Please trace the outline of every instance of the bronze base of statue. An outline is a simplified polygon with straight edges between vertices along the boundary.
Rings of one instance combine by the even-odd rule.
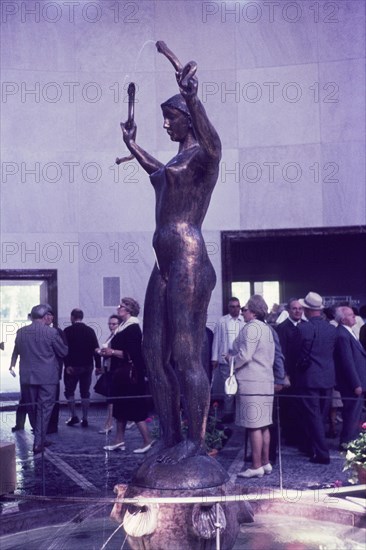
[[[229,476],[217,460],[206,455],[197,455],[183,460],[176,464],[167,464],[158,462],[155,456],[147,457],[135,475],[132,483],[137,486],[155,489],[177,490],[211,488],[223,485],[229,480]]]
[[[216,537],[220,536],[220,550],[229,550],[233,548],[242,523],[253,523],[253,514],[250,506],[246,501],[210,503],[201,502],[193,503],[174,503],[124,504],[118,502],[118,498],[144,498],[197,497],[202,498],[216,496],[221,499],[226,495],[235,494],[233,484],[229,482],[222,485],[210,488],[169,490],[145,488],[132,484],[128,486],[127,491],[125,485],[116,485],[115,490],[118,496],[110,517],[123,524],[129,546],[133,550],[149,549],[156,550],[175,548],[181,550],[214,550],[216,546]],[[200,473],[205,476],[205,471]]]

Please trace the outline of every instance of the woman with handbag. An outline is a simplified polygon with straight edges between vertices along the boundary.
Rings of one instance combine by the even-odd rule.
[[[96,369],[97,376],[101,375],[94,387],[95,392],[108,398],[110,394],[110,367],[111,359],[104,355],[101,369]],[[109,317],[108,322],[108,327],[111,332],[108,338],[104,344],[102,344],[102,349],[109,347],[111,341],[117,332],[122,322],[122,318],[119,315],[115,314]],[[107,434],[112,431],[113,421],[113,403],[107,399],[108,407],[107,412],[107,416],[104,427],[97,433],[103,434]],[[97,348],[95,351],[101,356],[101,348]]]
[[[242,309],[245,324],[233,344],[233,354],[227,357],[227,361],[234,360],[234,369],[239,388],[236,401],[236,425],[248,428],[252,454],[252,467],[238,474],[239,477],[249,478],[254,477],[261,477],[265,474],[271,474],[272,468],[269,459],[270,433],[269,427],[272,423],[272,414],[274,394],[274,378],[273,369],[275,350],[274,340],[270,327],[264,322],[268,311],[267,304],[261,296],[253,295]]]
[[[101,349],[101,356],[110,358],[111,397],[113,404],[113,416],[116,421],[116,436],[114,444],[104,446],[104,450],[110,451],[115,450],[125,450],[125,444],[124,437],[127,421],[135,422],[143,439],[143,448],[134,449],[133,453],[145,453],[150,449],[153,443],[148,430],[145,420],[148,415],[148,401],[140,397],[145,395],[145,367],[141,351],[142,333],[137,316],[140,310],[138,302],[131,298],[126,298],[121,299],[121,304],[117,309],[122,321],[117,332],[110,342],[109,347]]]

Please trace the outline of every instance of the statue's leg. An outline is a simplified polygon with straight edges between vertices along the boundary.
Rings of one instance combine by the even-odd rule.
[[[149,382],[161,428],[163,447],[170,447],[182,440],[180,424],[180,392],[178,380],[170,363],[171,353],[169,328],[167,320],[166,295],[166,282],[161,276],[159,269],[155,266],[149,281],[145,298],[143,328],[143,353],[148,372]]]
[[[162,458],[161,462],[178,462],[184,458],[204,452],[204,441],[210,398],[210,388],[208,378],[202,364],[201,354],[209,300],[216,280],[214,271],[210,263],[198,266],[192,279],[186,260],[180,263],[176,263],[170,272],[168,286],[168,315],[172,341],[172,355],[184,402],[184,408],[188,423],[188,429],[187,440],[182,442],[173,449],[168,450]]]

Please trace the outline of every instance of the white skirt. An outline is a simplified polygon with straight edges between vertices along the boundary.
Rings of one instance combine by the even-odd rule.
[[[238,381],[239,387],[236,397],[236,411],[235,422],[238,426],[255,429],[265,427],[272,424],[272,416],[274,396],[274,385],[272,381],[268,382],[246,381]]]

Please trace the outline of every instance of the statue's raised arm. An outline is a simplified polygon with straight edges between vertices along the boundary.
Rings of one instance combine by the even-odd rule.
[[[131,155],[121,158],[116,159],[117,164],[131,160],[135,158],[148,174],[151,174],[163,166],[159,161],[139,146],[137,145],[136,140],[137,127],[134,118],[135,87],[134,83],[130,83],[128,90],[129,101],[128,106],[128,118],[126,122],[120,124],[122,132],[123,140],[130,151]]]
[[[221,143],[218,135],[208,118],[205,110],[197,95],[198,85],[198,80],[196,76],[197,64],[195,61],[190,61],[184,67],[176,56],[167,46],[164,41],[158,41],[156,45],[158,52],[163,54],[172,64],[176,72],[176,77],[180,92],[185,100],[187,107],[189,111],[196,139],[206,153],[214,160],[219,161],[221,157]]]

